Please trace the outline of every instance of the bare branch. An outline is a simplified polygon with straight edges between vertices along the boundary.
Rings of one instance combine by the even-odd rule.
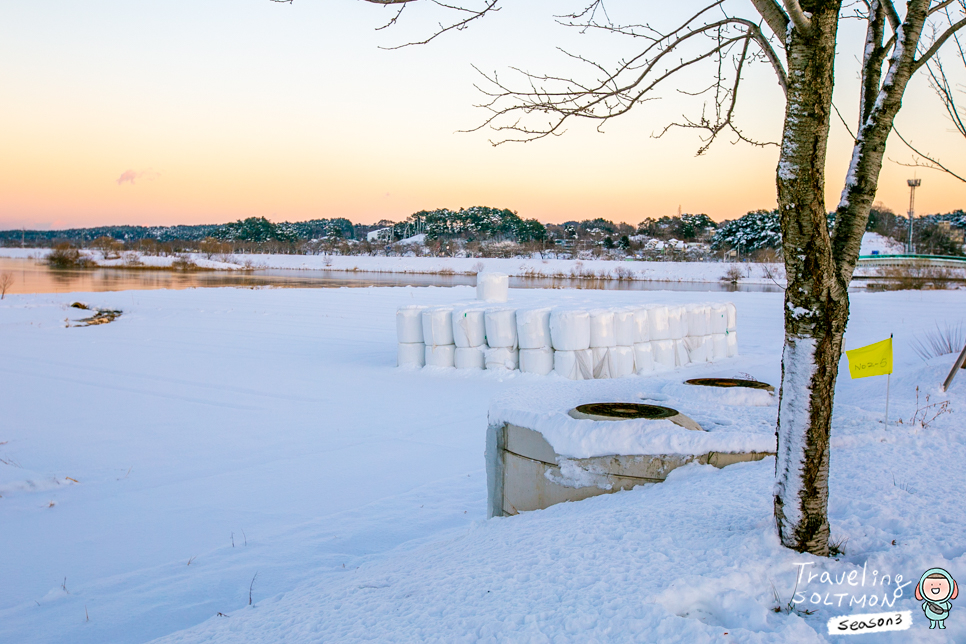
[[[811,33],[812,25],[810,18],[806,16],[799,3],[798,0],[784,0],[784,5],[790,19],[795,28],[805,34]]]
[[[901,23],[898,13],[892,0],[881,0],[881,2],[893,32],[897,31]]]
[[[695,156],[699,156],[708,150],[721,132],[729,130],[737,136],[735,143],[742,141],[758,147],[764,147],[770,145],[778,146],[778,142],[761,142],[750,139],[739,130],[733,121],[733,117],[740,85],[742,69],[749,57],[748,47],[753,37],[748,33],[736,66],[736,74],[732,88],[722,94],[716,95],[715,102],[717,112],[715,122],[708,120],[703,111],[700,119],[697,123],[684,116],[684,123],[672,123],[665,127],[655,138],[660,138],[672,128],[676,127],[706,130],[709,136],[702,138],[702,143]],[[719,71],[712,88],[720,90],[724,77],[720,70],[719,60]],[[727,101],[724,116],[721,115],[721,106]]]
[[[927,14],[927,17],[939,11],[952,4],[954,0],[944,0],[944,1],[935,6],[930,8]]]
[[[768,39],[757,25],[747,22],[746,24],[752,37],[763,53],[775,72],[780,86],[783,92],[787,96],[788,91],[787,74],[776,52]]]
[[[942,66],[942,62],[938,56],[934,60],[927,64],[927,70],[930,76],[930,84],[934,90],[939,96],[946,110],[956,129],[966,138],[966,126],[956,104],[953,89],[948,79]]]
[[[719,70],[716,82],[701,92],[715,91],[716,117],[712,120],[703,115],[698,121],[687,120],[675,125],[706,130],[709,134],[699,153],[724,130],[732,131],[739,139],[757,145],[769,145],[754,141],[742,133],[732,122],[737,85],[726,86],[720,63],[736,44],[742,44],[741,54],[735,57],[737,67],[735,83],[739,83],[744,66],[755,58],[769,58],[769,53],[751,54],[749,44],[767,42],[757,25],[746,20],[727,17],[718,21],[702,24],[697,21],[702,11],[668,34],[648,37],[650,43],[637,55],[620,63],[613,71],[607,72],[599,65],[578,56],[571,57],[591,66],[602,75],[589,87],[570,78],[536,75],[518,69],[530,87],[524,91],[509,88],[494,75],[482,74],[495,89],[481,91],[492,99],[481,106],[491,111],[491,116],[471,132],[487,126],[507,137],[492,144],[497,145],[508,142],[526,142],[563,133],[566,122],[576,117],[598,120],[598,130],[607,120],[625,113],[641,102],[652,99],[649,95],[669,77],[693,65],[717,55]],[[498,124],[498,120],[513,114],[528,115],[541,112],[552,117],[545,126],[536,128],[523,125],[519,117],[509,124]],[[684,45],[701,36],[715,37],[714,45],[689,55],[678,55]],[[784,82],[784,72],[779,63],[778,67],[780,83]],[[740,33],[727,33],[730,28],[741,26]],[[548,89],[545,84],[560,84],[559,89]],[[514,103],[503,108],[503,100]],[[613,32],[624,27],[612,27]],[[772,49],[771,56],[777,59]]]
[[[682,26],[668,34],[664,34],[647,24],[629,24],[621,25],[612,23],[608,17],[606,23],[599,23],[594,20],[595,12],[594,8],[598,6],[603,7],[602,0],[595,0],[595,2],[579,13],[556,16],[558,19],[563,18],[571,20],[567,22],[557,21],[562,25],[572,27],[578,27],[585,31],[589,29],[597,29],[637,38],[642,38],[655,42],[665,39],[679,32],[705,14],[721,6],[725,0],[716,0],[710,4],[706,5],[682,23]],[[589,13],[589,18],[576,22],[572,20],[581,19]]]
[[[408,5],[404,3],[399,8],[397,12],[394,17],[390,19],[387,23],[381,26],[376,28],[376,31],[382,30],[387,28],[395,24],[401,16],[404,10]]]
[[[574,21],[582,20],[583,31],[598,24],[595,19],[598,10],[605,15],[606,24],[613,26],[604,6],[603,0],[593,0],[590,4],[581,11],[568,14],[564,14],[555,16],[558,22],[567,26],[578,26]],[[569,22],[562,22],[564,18]]]
[[[893,131],[905,145],[917,155],[930,163],[924,164],[916,162],[910,164],[891,160],[899,165],[910,167],[919,167],[943,171],[961,181],[966,183],[966,179],[958,174],[952,171],[935,159],[928,156],[919,151],[913,146],[893,127]]]
[[[862,66],[861,78],[859,128],[865,123],[874,108],[875,102],[881,88],[882,65],[889,50],[888,47],[883,47],[882,43],[885,32],[886,11],[882,3],[874,3],[870,8],[867,20],[867,33]]]
[[[500,0],[486,0],[485,6],[478,10],[458,6],[443,4],[437,0],[433,0],[434,4],[447,9],[468,13],[467,17],[445,26],[441,23],[436,31],[424,40],[410,42],[390,47],[380,47],[381,49],[394,50],[416,45],[423,45],[450,31],[460,31],[466,29],[470,23],[500,9],[497,5]],[[365,0],[381,4],[393,4],[415,0]]]
[[[835,111],[846,130],[855,143],[856,139],[855,135],[837,107],[833,101],[832,106],[833,110]]]
[[[774,0],[751,0],[756,9],[774,34],[776,34],[779,38],[784,39],[786,34],[789,21],[788,15],[782,9]]]
[[[916,71],[938,52],[942,45],[960,29],[966,27],[966,16],[962,19],[953,24],[940,35],[933,43],[913,64],[913,72]]]

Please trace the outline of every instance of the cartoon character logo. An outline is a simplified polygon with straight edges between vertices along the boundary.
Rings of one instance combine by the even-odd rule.
[[[952,606],[950,601],[958,597],[958,585],[949,572],[941,568],[932,568],[923,573],[915,592],[916,599],[922,601],[922,609],[926,617],[930,622],[930,629],[945,629],[944,621],[948,618]]]

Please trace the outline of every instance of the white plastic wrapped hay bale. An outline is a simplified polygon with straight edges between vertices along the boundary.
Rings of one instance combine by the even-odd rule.
[[[588,349],[576,351],[554,351],[554,372],[564,378],[572,380],[588,380],[593,378],[593,359],[592,350]]]
[[[690,356],[686,344],[685,339],[678,340],[673,340],[674,348],[675,366],[678,367],[687,366],[690,362]]]
[[[592,362],[593,366],[592,373],[594,379],[607,379],[612,378],[611,355],[611,347],[593,347],[590,349],[592,356]]]
[[[728,302],[724,304],[727,308],[727,330],[732,331],[736,330],[736,307],[733,302]]]
[[[691,304],[686,307],[687,321],[687,335],[697,337],[705,336],[711,334],[711,309],[709,305],[701,303],[702,304]]]
[[[430,367],[436,367],[451,368],[455,366],[455,355],[456,347],[454,344],[442,345],[427,345],[425,347],[425,366]]]
[[[543,375],[547,375],[554,370],[554,349],[547,347],[542,348],[524,349],[519,349],[519,367],[521,372]]]
[[[655,369],[653,349],[650,342],[642,342],[633,344],[635,372],[641,374],[653,371]]]
[[[688,320],[687,311],[684,306],[670,306],[668,309],[668,316],[669,338],[675,340],[680,340],[688,335]]]
[[[552,346],[556,351],[582,351],[590,348],[590,317],[588,311],[571,309],[552,309],[550,317],[550,326]]]
[[[518,345],[520,349],[537,349],[552,348],[550,325],[551,307],[544,308],[537,308],[517,309],[516,317]]]
[[[738,348],[737,335],[736,331],[730,330],[726,335],[727,345],[728,349],[727,353],[728,357],[732,357],[738,355]]]
[[[428,307],[420,305],[401,306],[396,313],[397,342],[410,344],[415,343],[424,343],[422,320],[422,311]]]
[[[425,351],[426,345],[420,341],[416,343],[398,343],[397,348],[397,366],[402,367],[421,367],[425,366]]]
[[[672,369],[676,366],[675,349],[675,341],[668,339],[664,340],[651,341],[652,353],[655,366],[661,368]]]
[[[632,346],[635,342],[635,323],[634,319],[635,313],[635,309],[631,307],[622,307],[613,310],[614,316],[615,342],[616,346]]]
[[[662,305],[652,305],[647,307],[649,338],[650,341],[666,340],[671,339],[669,316],[669,307]]]
[[[612,378],[619,378],[634,375],[635,371],[635,352],[633,346],[618,346],[610,349],[610,366]]]
[[[725,303],[715,303],[711,305],[711,334],[724,334],[728,329],[728,305]]]
[[[508,275],[501,273],[485,271],[477,274],[477,299],[489,302],[506,302],[508,294]]]
[[[517,348],[496,347],[494,348],[488,348],[484,351],[485,357],[485,366],[487,370],[504,370],[511,371],[518,368],[519,360],[519,352]]]
[[[650,341],[649,318],[648,308],[643,306],[634,308],[633,319],[633,344],[644,343]]]
[[[716,333],[711,335],[712,341],[712,361],[716,361],[724,359],[728,357],[727,333]]]
[[[484,315],[487,345],[492,348],[505,348],[514,349],[518,347],[516,316],[515,310],[511,308],[494,308],[486,310]]]
[[[710,362],[713,358],[713,344],[711,335],[704,335],[700,336],[690,336],[683,340],[688,352],[689,362],[694,363]]]
[[[485,368],[485,346],[481,347],[471,347],[463,348],[457,347],[455,350],[455,367],[458,369],[479,369],[481,370]]]
[[[438,306],[424,309],[421,314],[424,343],[428,346],[445,345],[454,345],[452,322],[453,307]]]
[[[452,321],[454,344],[459,348],[479,347],[486,344],[485,316],[485,310],[477,305],[454,308],[452,315]]]
[[[614,319],[614,312],[604,309],[596,309],[589,312],[590,318],[590,348],[603,348],[616,346],[616,339]]]

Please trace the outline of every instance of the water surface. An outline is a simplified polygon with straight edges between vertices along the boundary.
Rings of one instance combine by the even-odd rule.
[[[457,275],[336,271],[332,270],[303,270],[263,269],[251,271],[181,271],[120,268],[54,269],[34,259],[0,258],[0,273],[10,273],[14,280],[7,293],[53,293],[227,287],[328,288],[385,286],[434,286],[447,287],[476,284],[476,275]],[[776,285],[744,284],[733,285],[716,282],[687,282],[620,280],[610,279],[509,277],[510,288],[552,288],[613,290],[727,292],[733,291],[780,292],[781,288]]]

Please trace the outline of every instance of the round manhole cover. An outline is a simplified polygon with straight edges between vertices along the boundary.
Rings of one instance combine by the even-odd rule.
[[[740,387],[764,390],[774,392],[774,387],[766,383],[752,380],[723,378],[701,378],[697,379],[692,379],[685,381],[685,384],[699,386],[729,388],[734,387]]]
[[[653,419],[651,420],[670,418],[679,414],[677,410],[661,406],[630,403],[593,403],[577,406],[576,411],[583,414],[623,420],[636,419]]]

